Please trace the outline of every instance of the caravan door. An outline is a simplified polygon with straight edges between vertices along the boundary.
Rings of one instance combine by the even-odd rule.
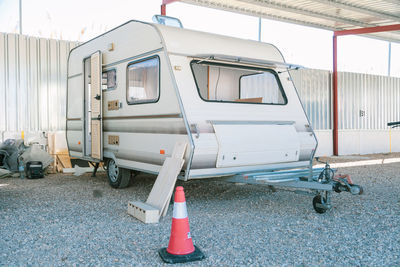
[[[97,51],[84,61],[85,73],[85,123],[84,127],[85,131],[85,145],[84,143],[85,158],[97,162],[103,160],[103,134],[102,111],[102,55],[100,51]]]

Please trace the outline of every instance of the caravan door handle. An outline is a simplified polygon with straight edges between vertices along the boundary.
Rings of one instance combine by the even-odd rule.
[[[100,100],[101,98],[102,97],[98,94],[95,95],[97,96],[93,97],[97,100]]]
[[[92,117],[91,120],[99,120],[100,121],[101,120],[101,116],[99,115],[96,117]]]

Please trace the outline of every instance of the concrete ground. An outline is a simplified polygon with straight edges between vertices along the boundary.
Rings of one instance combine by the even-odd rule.
[[[364,187],[365,195],[358,196],[342,193],[333,195],[333,208],[325,214],[316,214],[312,207],[312,196],[297,194],[283,190],[273,190],[265,186],[231,184],[216,180],[202,180],[177,183],[185,187],[192,236],[195,243],[207,255],[205,260],[187,265],[216,266],[322,266],[400,266],[400,163],[388,164],[341,168],[339,172],[350,174],[354,182]],[[33,180],[14,178],[0,179],[0,265],[5,266],[62,266],[66,265],[101,266],[158,266],[163,264],[157,253],[158,249],[167,246],[171,223],[172,205],[166,217],[157,224],[147,225],[127,215],[127,202],[133,200],[145,201],[156,177],[142,174],[132,179],[130,188],[119,190],[109,188],[105,173],[100,173],[95,179],[88,174],[80,177],[61,174],[47,176],[43,179]]]
[[[320,160],[324,162],[328,161],[330,163],[339,163],[354,162],[365,161],[383,159],[400,159],[400,154],[399,152],[395,152],[393,153],[378,153],[374,154],[358,155],[351,155],[339,156],[323,157],[319,157]],[[319,164],[315,158],[314,160],[314,164]]]

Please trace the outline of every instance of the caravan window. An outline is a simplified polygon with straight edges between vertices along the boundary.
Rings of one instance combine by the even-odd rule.
[[[201,61],[192,61],[191,65],[200,96],[205,101],[219,102],[240,103],[266,104],[285,105],[287,100],[278,77],[275,71],[271,69],[257,68],[225,64],[219,64]]]
[[[110,70],[104,71],[102,74],[102,90],[112,90],[116,88],[116,69],[112,69]]]
[[[135,104],[144,103],[157,102],[159,98],[159,57],[153,57],[148,59],[137,62],[132,63],[128,65],[127,76],[128,81],[127,92],[127,100],[128,104]]]

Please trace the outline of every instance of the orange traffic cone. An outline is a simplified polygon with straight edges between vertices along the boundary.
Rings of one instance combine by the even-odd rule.
[[[193,243],[190,232],[189,223],[184,192],[183,186],[178,186],[175,191],[173,213],[171,232],[168,248],[163,248],[159,250],[159,254],[163,261],[167,263],[183,263],[185,262],[201,260],[205,258],[203,254],[200,249],[193,245]]]

